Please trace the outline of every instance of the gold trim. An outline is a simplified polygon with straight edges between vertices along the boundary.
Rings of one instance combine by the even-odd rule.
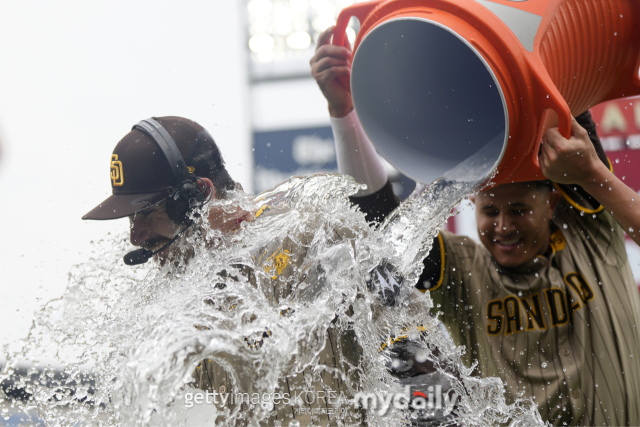
[[[258,218],[259,216],[263,214],[265,210],[269,208],[269,205],[265,205],[258,209],[254,215],[254,219]]]
[[[110,173],[110,177],[112,181],[112,186],[121,186],[124,184],[123,179],[123,173],[122,162],[118,160],[118,154],[111,154]]]
[[[408,327],[404,329],[400,331],[401,332],[399,333],[404,335],[399,335],[395,337],[389,337],[386,341],[382,343],[378,351],[379,352],[383,351],[385,348],[391,345],[404,339],[408,338],[409,334],[403,334],[405,333],[411,329],[413,327]],[[427,328],[423,325],[417,327],[418,332],[425,332]]]
[[[487,315],[486,317],[488,321],[486,330],[489,336],[496,336],[502,333],[503,326],[505,319],[504,315],[500,314],[494,314],[493,307],[499,303],[498,312],[503,311],[503,300],[500,298],[488,302],[486,307],[487,311]],[[495,324],[493,325],[489,322],[495,322]],[[490,327],[495,325],[495,329]],[[494,329],[494,333],[490,330]]]
[[[539,292],[530,295],[531,305],[529,305],[529,301],[526,296],[519,297],[524,309],[526,320],[527,322],[526,331],[539,330],[547,330],[544,313],[542,300]],[[539,324],[537,320],[532,314],[539,316],[542,323],[542,325]],[[537,309],[539,312],[534,312],[535,301],[537,300],[538,304]],[[529,323],[531,324],[531,328],[529,328]]]
[[[590,209],[583,206],[578,205],[575,201],[571,199],[567,193],[560,188],[559,184],[558,184],[554,182],[554,186],[569,203],[575,208],[588,214],[595,214],[599,213],[604,210],[604,206],[600,204],[600,207],[596,209]]]
[[[438,233],[438,238],[440,246],[441,254],[441,272],[439,280],[436,286],[428,289],[430,292],[436,290],[442,285],[444,277],[445,267],[445,248],[444,243],[441,232]],[[421,290],[423,293],[427,291],[425,290]]]
[[[503,303],[505,315],[504,314],[505,327],[505,331],[504,335],[507,336],[516,334],[525,330],[522,326],[522,317],[520,313],[520,308],[521,302],[516,295],[509,295],[503,299]],[[509,311],[507,305],[507,301],[515,301],[513,317],[510,316]],[[515,322],[515,324],[512,332],[508,332],[511,328],[510,322]],[[520,328],[517,327],[519,322]]]
[[[568,297],[567,293],[562,289],[555,287],[550,287],[544,291],[548,306],[549,314],[552,328],[564,325],[568,323],[570,319],[571,314],[569,311],[569,302],[567,301]],[[551,306],[552,306],[552,302],[550,299],[550,294],[557,294],[553,290],[557,290],[562,297],[564,297],[565,305],[562,307],[566,318],[563,322],[555,324],[553,318]],[[555,296],[553,296],[553,304],[556,310],[558,307]]]
[[[559,184],[554,182],[554,186],[569,203],[575,208],[579,210],[583,211],[588,214],[596,214],[601,212],[604,210],[604,206],[602,204],[596,209],[589,209],[585,207],[579,205],[574,201],[560,188]],[[607,160],[609,165],[609,169],[613,174],[613,168],[612,163],[608,157]]]
[[[587,302],[592,301],[595,297],[593,290],[588,282],[580,272],[574,271],[567,273],[564,277],[564,281],[571,289],[575,291],[580,300],[586,305]],[[591,295],[585,295],[585,289],[581,286],[579,290],[574,281],[569,279],[571,275],[571,277],[576,277],[582,286],[583,284]]]

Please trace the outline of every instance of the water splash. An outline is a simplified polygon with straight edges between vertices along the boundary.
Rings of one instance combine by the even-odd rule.
[[[459,400],[448,422],[452,424],[491,425],[510,422],[520,425],[542,425],[538,413],[526,402],[505,403],[500,379],[479,379],[460,360],[465,349],[457,347],[439,329],[438,320],[428,314],[432,304],[428,295],[412,290],[421,270],[421,260],[452,208],[474,185],[440,182],[418,188],[410,200],[397,210],[378,231],[371,228],[347,197],[362,188],[346,176],[328,174],[293,178],[255,200],[239,193],[215,205],[231,212],[238,207],[263,213],[255,221],[243,223],[235,233],[225,235],[208,227],[205,218],[196,219],[205,231],[192,234],[179,243],[192,257],[172,265],[154,262],[131,268],[121,263],[128,235],[118,233],[96,243],[88,261],[73,268],[63,298],[49,302],[37,315],[22,349],[9,357],[0,379],[15,379],[14,389],[26,389],[33,397],[21,404],[25,411],[36,411],[48,425],[248,425],[294,425],[301,417],[274,420],[270,405],[252,404],[221,407],[206,404],[187,406],[187,395],[195,392],[193,373],[202,360],[211,360],[225,370],[235,391],[262,395],[280,390],[284,379],[304,378],[300,390],[315,390],[316,385],[339,381],[347,400],[359,392],[382,394],[403,393],[403,386],[387,372],[391,357],[379,348],[403,335],[422,351],[421,358],[432,360],[440,374],[448,379]],[[409,424],[418,412],[392,409],[388,412],[355,410],[334,417],[334,423],[397,426]],[[368,286],[373,268],[387,264],[404,276],[405,286],[391,308]],[[28,375],[15,376],[21,360],[27,360],[35,366]],[[336,364],[328,366],[321,355],[331,345]],[[321,415],[310,414],[309,423],[321,424]],[[356,346],[358,357],[345,350]],[[55,360],[46,362],[43,349]]]

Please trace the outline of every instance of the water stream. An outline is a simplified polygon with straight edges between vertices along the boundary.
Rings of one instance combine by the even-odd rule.
[[[459,400],[449,419],[450,425],[542,425],[540,417],[527,401],[506,404],[500,379],[479,379],[459,359],[463,351],[439,330],[438,319],[428,315],[432,305],[429,295],[412,290],[422,268],[421,261],[454,205],[475,189],[477,182],[437,181],[430,186],[421,186],[378,230],[368,226],[362,213],[348,203],[348,196],[361,189],[352,179],[335,173],[294,178],[254,199],[240,193],[215,204],[231,211],[238,206],[261,213],[256,220],[243,223],[236,232],[225,235],[208,228],[204,218],[195,219],[203,230],[178,243],[194,255],[178,265],[160,265],[155,260],[138,267],[125,267],[121,258],[130,247],[127,233],[115,233],[96,243],[86,262],[72,269],[64,296],[45,305],[38,313],[21,350],[9,356],[0,380],[14,378],[14,388],[24,387],[33,397],[25,402],[4,402],[38,414],[49,426],[174,425],[304,425],[295,414],[274,420],[272,411],[283,405],[265,402],[234,405],[195,404],[193,374],[202,360],[210,360],[224,369],[235,392],[264,395],[280,391],[284,379],[304,378],[300,390],[317,390],[316,383],[339,382],[346,407],[357,393],[372,393],[383,396],[400,395],[406,390],[388,371],[390,357],[380,346],[406,334],[422,358],[433,360],[440,374],[448,379]],[[352,410],[334,415],[334,423],[394,426],[408,425],[418,412],[394,408],[378,409]],[[393,307],[386,306],[378,291],[367,286],[373,270],[386,265],[405,279]],[[13,375],[23,361],[32,363],[31,375]],[[327,346],[335,346],[332,365],[322,362]],[[325,425],[320,414],[312,414],[308,425]],[[345,350],[351,346],[357,349],[357,358]]]

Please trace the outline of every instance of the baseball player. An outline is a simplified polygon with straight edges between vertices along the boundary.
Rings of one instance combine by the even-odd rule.
[[[196,228],[192,215],[212,198],[225,199],[231,190],[242,191],[226,171],[220,152],[211,135],[197,123],[180,117],[162,117],[140,121],[116,146],[111,157],[110,177],[113,194],[82,218],[94,220],[107,220],[128,217],[131,223],[130,242],[142,248],[124,255],[125,264],[141,264],[154,256],[161,264],[169,262],[188,262],[193,253],[174,243]],[[336,407],[341,402],[328,400],[331,395],[349,397],[350,391],[358,387],[360,349],[353,331],[340,331],[331,324],[323,337],[309,344],[309,351],[318,351],[318,361],[314,366],[280,380],[276,392],[281,397],[273,401],[266,423],[272,426],[292,419],[308,426],[312,421],[328,425],[364,422],[364,413],[347,405]],[[264,293],[265,299],[279,309],[290,298],[313,298],[322,288],[321,269],[314,270],[315,265],[303,265],[307,251],[312,245],[313,231],[296,233],[281,233],[255,253],[251,263],[236,266],[246,280]],[[237,410],[241,417],[235,424],[249,423],[250,417],[246,416],[253,401],[237,401],[238,394],[247,390],[247,383],[256,380],[242,375],[243,369],[232,355],[216,355],[235,368],[240,385],[236,386],[228,372],[212,358],[199,363],[195,373],[196,386],[202,390],[217,393],[220,406]],[[279,215],[287,210],[287,203],[279,203],[278,197],[256,202],[257,210],[249,211],[239,208],[207,206],[208,224],[224,234],[234,233],[243,221],[259,221]],[[356,239],[355,233],[347,229],[326,230],[326,239],[332,244]],[[271,331],[267,330],[257,335],[244,338],[251,351],[259,351],[265,340],[271,338]],[[222,288],[243,278],[226,276],[212,277],[212,288]],[[234,310],[234,306],[220,307],[211,302],[212,310]],[[315,285],[304,288],[296,286],[305,280]],[[206,334],[209,326],[193,325]],[[282,307],[281,316],[288,316],[292,312]],[[307,392],[316,392],[310,400]],[[295,399],[302,394],[307,400]]]
[[[482,191],[473,198],[481,245],[466,237],[444,232],[439,233],[427,258],[418,288],[429,292],[437,310],[457,343],[466,347],[465,361],[469,366],[477,362],[476,374],[485,377],[500,377],[504,381],[509,404],[519,397],[529,398],[537,404],[543,418],[554,425],[640,425],[640,408],[637,397],[640,392],[640,299],[625,251],[623,228],[639,244],[640,212],[636,193],[614,176],[599,142],[590,114],[586,112],[573,121],[572,136],[568,141],[553,128],[546,133],[540,155],[540,164],[544,175],[554,181],[509,184]],[[311,60],[312,73],[328,102],[336,142],[339,169],[368,185],[367,191],[351,199],[373,219],[382,219],[398,204],[375,150],[361,128],[349,93],[336,77],[349,75],[351,53],[348,48],[329,45],[330,29],[321,34],[315,56]]]

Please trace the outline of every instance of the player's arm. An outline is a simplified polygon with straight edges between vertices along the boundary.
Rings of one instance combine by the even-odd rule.
[[[338,168],[340,172],[352,176],[357,182],[366,184],[367,188],[351,198],[352,203],[358,205],[368,221],[381,222],[400,204],[400,200],[394,194],[385,169],[375,149],[365,133],[354,110],[351,94],[338,77],[350,77],[352,54],[347,40],[344,46],[333,46],[330,42],[335,27],[330,27],[319,36],[315,54],[310,61],[312,74],[327,101],[336,148]],[[425,262],[425,267],[419,283],[431,282],[441,275],[441,241],[436,237],[433,243],[433,248]]]
[[[638,194],[627,186],[624,182],[615,176],[599,157],[589,137],[589,133],[573,119],[572,124],[572,136],[568,139],[563,138],[557,128],[552,128],[545,134],[539,159],[542,172],[548,178],[558,183],[579,185],[607,209],[633,240],[640,245],[640,206]]]
[[[353,107],[353,103],[350,91],[342,82],[341,78],[349,79],[351,63],[351,51],[347,40],[345,46],[333,46],[330,41],[335,27],[330,27],[319,36],[316,51],[310,62],[312,74],[328,103],[329,112],[336,146],[336,154],[339,172],[352,176],[359,183],[366,184],[368,189],[359,191],[358,196],[367,196],[383,190],[388,181],[388,177],[384,166],[372,144],[364,132]]]

